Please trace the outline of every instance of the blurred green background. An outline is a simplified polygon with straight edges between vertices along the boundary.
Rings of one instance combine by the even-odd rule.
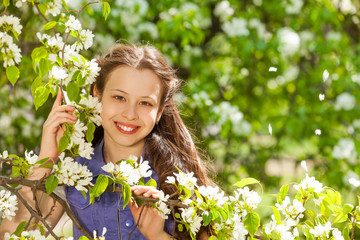
[[[183,92],[175,96],[186,123],[193,131],[198,146],[207,154],[217,173],[216,182],[229,193],[233,190],[232,184],[245,177],[252,177],[261,180],[265,193],[277,193],[281,184],[302,180],[306,173],[300,166],[301,160],[306,160],[311,175],[327,185],[341,191],[346,200],[354,202],[359,189],[349,185],[349,178],[360,179],[359,153],[360,123],[359,109],[360,95],[358,90],[360,82],[360,5],[359,1],[341,0],[230,0],[226,1],[204,0],[191,1],[177,0],[110,0],[111,13],[105,22],[100,4],[88,6],[79,16],[83,28],[90,28],[95,35],[93,48],[83,53],[89,59],[103,54],[119,39],[153,44],[162,51],[183,82]],[[31,83],[35,78],[30,56],[33,48],[40,45],[36,34],[45,23],[31,6],[24,5],[19,9],[10,6],[8,12],[20,17],[23,28],[19,41],[23,56],[20,66],[21,76],[14,88],[8,83],[4,67],[0,65],[0,151],[7,150],[11,153],[22,155],[26,149],[39,152],[42,125],[52,105],[51,99],[36,112],[32,104]],[[79,9],[89,1],[66,1],[70,9]],[[325,94],[325,99],[321,102],[318,94]],[[321,135],[314,134],[316,129],[321,130]],[[49,16],[51,20],[58,20],[60,16],[55,17]],[[269,71],[269,67],[275,67],[278,71]],[[270,135],[269,124],[273,130]]]

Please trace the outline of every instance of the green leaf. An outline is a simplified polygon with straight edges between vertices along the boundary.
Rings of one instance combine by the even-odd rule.
[[[56,21],[51,21],[47,23],[43,26],[43,28],[41,29],[47,30],[51,29],[55,27],[57,23]]]
[[[64,32],[66,28],[65,24],[61,22],[57,22],[56,27],[59,32],[62,33]]]
[[[205,211],[202,213],[202,217],[204,226],[207,226],[212,220],[212,216],[211,212]]]
[[[20,176],[21,174],[20,169],[21,171],[21,168],[16,166],[12,166],[12,172],[10,176],[11,177],[15,177],[13,178]]]
[[[46,188],[46,191],[49,196],[54,190],[55,190],[58,185],[58,178],[56,176],[52,175],[50,175],[47,179],[45,184]]]
[[[105,175],[99,175],[97,178],[96,182],[94,186],[91,191],[90,198],[90,202],[93,203],[94,199],[102,194],[106,189],[108,185],[108,177]]]
[[[259,181],[253,178],[245,178],[236,183],[234,185],[238,187],[243,188],[245,186],[253,184],[260,183]]]
[[[50,91],[49,92],[48,88],[40,86],[35,90],[34,101],[35,106],[36,110],[45,103],[49,95]]]
[[[44,163],[49,160],[49,157],[45,158],[44,158],[40,160],[35,163],[36,165],[40,165]]]
[[[343,209],[343,213],[346,214],[350,213],[354,207],[352,204],[348,204],[348,203],[344,205]]]
[[[13,234],[17,236],[18,236],[24,231],[27,224],[27,221],[24,221],[20,223],[17,227]]]
[[[280,203],[284,200],[287,194],[289,189],[289,185],[283,185],[280,190],[277,196],[277,202]]]
[[[273,206],[272,208],[274,213],[275,219],[277,223],[277,225],[283,223],[281,221],[281,217],[280,213],[277,208]]]
[[[68,11],[68,7],[65,1],[63,0],[62,0],[62,4],[64,7],[66,11]]]
[[[70,143],[71,133],[67,130],[66,130],[61,138],[60,137],[58,148],[58,152],[62,152],[65,151]]]
[[[259,215],[255,212],[251,212],[247,214],[244,219],[244,224],[250,235],[253,236],[257,230],[260,225],[260,219]]]
[[[130,200],[131,198],[131,190],[130,185],[126,184],[121,185],[123,186],[123,209],[124,209]]]
[[[86,139],[89,143],[90,142],[93,140],[94,136],[94,132],[96,128],[94,123],[93,122],[89,122],[86,126],[87,126],[86,135]]]
[[[43,3],[42,3],[38,5],[38,7],[40,11],[44,16],[47,9],[47,5]]]
[[[87,196],[85,192],[84,191],[80,191],[82,195],[84,198],[85,199],[87,199]]]
[[[33,68],[36,72],[36,68],[37,64],[40,60],[40,59],[45,58],[49,55],[48,54],[47,50],[43,47],[37,47],[39,48],[35,48],[32,52],[31,56],[33,63]]]
[[[71,82],[67,85],[66,90],[66,91],[70,101],[74,101],[78,98],[79,98],[80,89],[78,84],[75,82]]]
[[[157,183],[154,179],[150,179],[150,180],[146,182],[145,186],[152,186],[156,188],[157,187]]]
[[[6,70],[6,74],[9,80],[13,86],[14,86],[18,79],[20,75],[20,71],[19,70],[16,66],[12,65],[14,66],[7,67]]]
[[[8,7],[10,5],[10,1],[8,0],[3,0],[3,3],[5,7]]]
[[[42,82],[42,78],[40,77],[36,77],[33,81],[31,87],[31,91],[34,96],[35,94],[35,90],[40,86]]]
[[[108,2],[102,2],[103,7],[103,11],[102,12],[105,19],[106,21],[108,16],[110,13],[110,6]]]
[[[344,240],[350,240],[349,233],[349,228],[347,227],[346,226],[343,230],[343,234]]]
[[[41,58],[39,63],[40,77],[42,77],[46,75],[48,73],[50,68],[50,64],[49,60],[48,60],[45,58]]]
[[[183,230],[183,225],[182,224],[178,224],[178,228],[179,232],[182,232]]]
[[[79,86],[83,86],[85,83],[85,78],[82,77],[82,74],[78,74],[77,77],[77,81],[79,85]]]

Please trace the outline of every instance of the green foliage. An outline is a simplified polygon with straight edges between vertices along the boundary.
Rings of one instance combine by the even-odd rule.
[[[11,66],[6,68],[6,74],[9,80],[13,86],[14,86],[20,75],[19,69],[15,66]]]
[[[56,176],[52,175],[50,175],[46,180],[45,187],[46,185],[46,191],[49,196],[54,190],[55,190],[58,185],[58,178]]]

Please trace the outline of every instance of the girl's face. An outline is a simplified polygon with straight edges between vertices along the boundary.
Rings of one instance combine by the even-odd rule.
[[[121,66],[112,71],[109,75],[102,96],[99,96],[95,88],[95,95],[100,97],[102,105],[102,125],[104,129],[104,139],[107,144],[119,147],[126,147],[142,151],[145,142],[145,138],[152,130],[154,126],[159,120],[163,109],[160,106],[160,102],[162,91],[161,81],[153,71],[147,69],[143,70],[138,70],[128,66]]]

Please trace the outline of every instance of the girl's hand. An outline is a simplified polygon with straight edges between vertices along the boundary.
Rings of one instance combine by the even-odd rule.
[[[62,99],[62,95],[61,91],[59,91],[56,98],[51,111],[49,114],[47,119],[43,125],[43,131],[41,143],[41,148],[39,156],[39,159],[41,159],[49,157],[50,159],[57,160],[59,154],[58,151],[58,143],[63,134],[66,129],[62,124],[67,123],[72,124],[76,122],[76,117],[72,115],[76,107],[65,105],[61,105]]]
[[[171,239],[169,235],[164,232],[164,224],[165,220],[161,218],[160,214],[153,208],[149,206],[145,206],[140,216],[140,213],[142,209],[142,205],[140,208],[132,197],[129,204],[129,207],[132,213],[135,223],[137,223],[139,218],[140,217],[139,225],[138,228],[143,235],[149,240],[155,239],[159,240],[164,239]],[[138,195],[142,194],[144,197],[149,198],[147,197],[159,198],[159,191],[153,187],[147,186],[134,186],[130,189],[134,192],[134,194]]]

